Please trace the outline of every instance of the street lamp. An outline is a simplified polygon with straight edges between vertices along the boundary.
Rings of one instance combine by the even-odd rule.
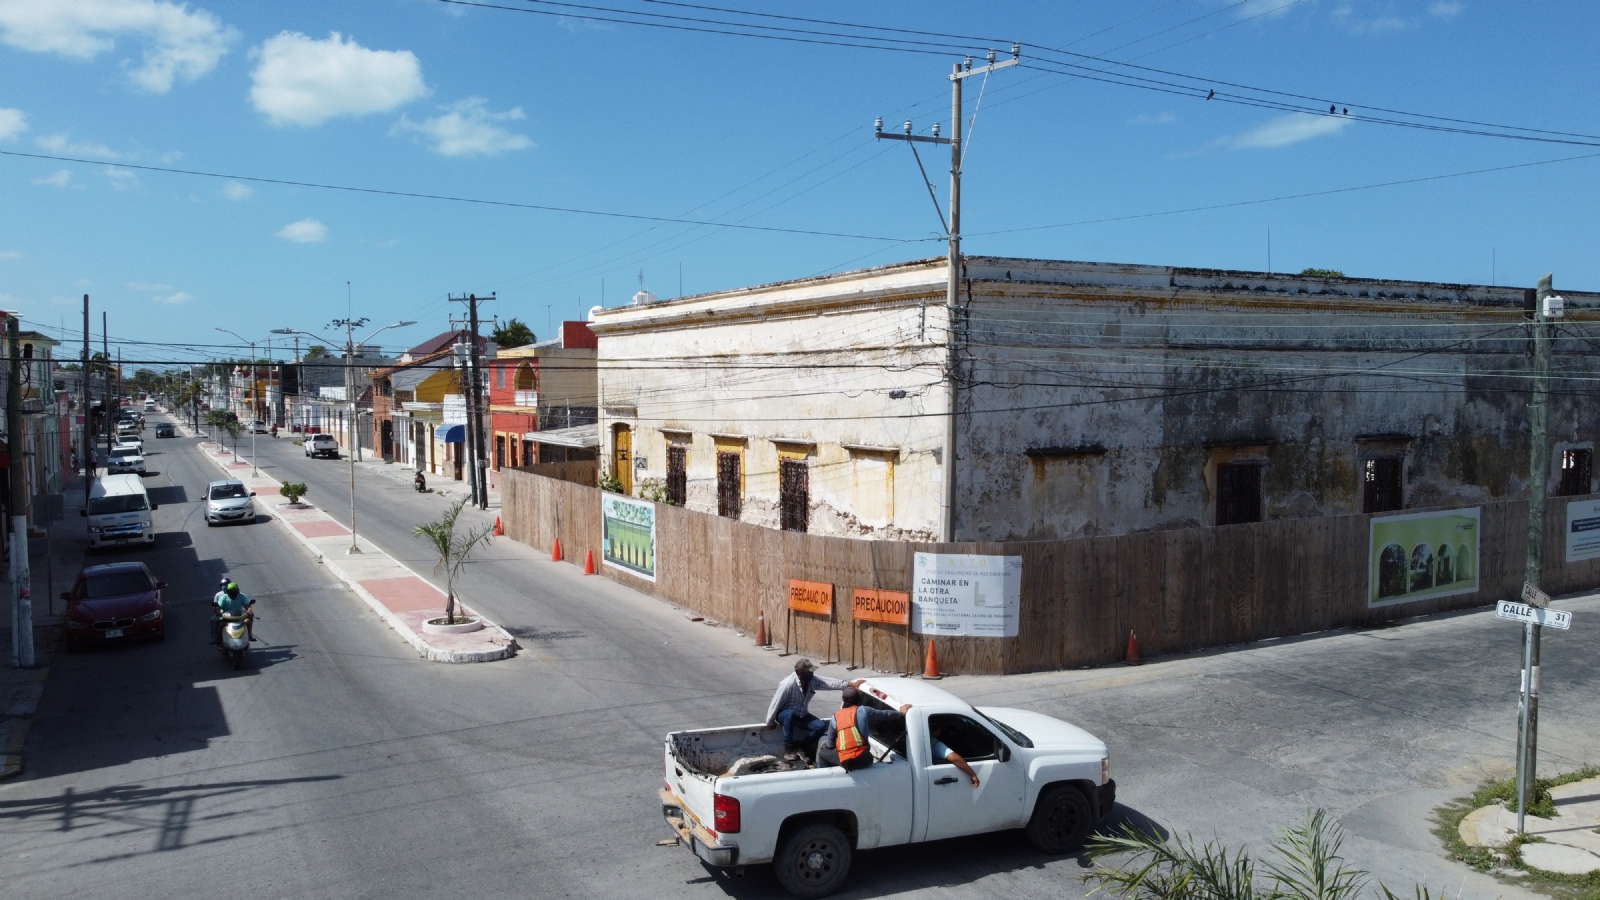
[[[251,432],[251,453],[252,477],[259,476],[256,464],[255,425],[255,418],[260,401],[257,360],[255,350],[256,341],[246,339],[234,332],[220,327],[215,327],[218,331],[232,336],[247,343],[250,348],[251,382],[251,415],[252,419],[249,424]]]
[[[356,487],[355,470],[356,454],[359,447],[358,432],[357,402],[354,389],[353,366],[353,328],[366,326],[368,319],[336,319],[329,327],[342,327],[346,330],[345,353],[345,374],[347,407],[350,413],[348,431],[349,447],[350,515],[351,544],[347,551],[348,555],[362,553],[357,542],[356,519]],[[272,329],[273,334],[305,335],[336,346],[337,341],[315,333],[291,328]],[[391,328],[406,327],[417,323],[409,320],[393,323],[379,328],[366,336],[361,343],[367,344],[378,334]]]

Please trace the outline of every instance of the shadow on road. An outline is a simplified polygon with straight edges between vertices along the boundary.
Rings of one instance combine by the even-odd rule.
[[[952,887],[969,884],[997,874],[1030,869],[1042,869],[1054,862],[1068,861],[1068,878],[1094,868],[1086,852],[1054,858],[1033,848],[1019,829],[860,852],[854,856],[846,886],[835,896],[842,898],[878,897],[923,889]],[[706,875],[688,880],[691,884],[716,884],[727,896],[743,900],[788,897],[768,865],[748,867],[744,876],[702,865]],[[1109,835],[1130,828],[1168,837],[1170,831],[1145,815],[1119,803],[1094,831],[1095,835]]]

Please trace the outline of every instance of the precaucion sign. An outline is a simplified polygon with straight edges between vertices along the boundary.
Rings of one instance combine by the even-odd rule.
[[[915,633],[945,636],[1015,637],[1018,632],[1023,557],[917,553],[915,557],[911,623]]]
[[[1496,616],[1507,620],[1532,623],[1561,630],[1569,630],[1571,621],[1571,613],[1567,611],[1533,606],[1515,601],[1503,600],[1497,604]]]
[[[788,608],[793,611],[825,616],[831,616],[833,603],[834,587],[831,583],[822,583],[791,579],[789,591]]]
[[[857,621],[868,621],[896,625],[907,625],[910,620],[910,593],[861,588],[855,588],[852,593],[852,618]]]

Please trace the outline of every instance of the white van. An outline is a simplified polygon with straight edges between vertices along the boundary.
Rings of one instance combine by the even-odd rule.
[[[151,512],[157,507],[151,501],[139,475],[133,474],[102,475],[91,487],[88,509],[84,513],[88,519],[89,547],[92,549],[135,542],[150,544],[155,540]]]

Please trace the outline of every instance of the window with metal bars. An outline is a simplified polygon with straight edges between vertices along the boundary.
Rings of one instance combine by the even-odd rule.
[[[1216,525],[1242,524],[1262,521],[1262,513],[1260,483],[1262,466],[1259,462],[1218,464],[1216,471],[1217,492]]]
[[[670,445],[667,449],[666,489],[668,502],[680,506],[686,505],[686,468],[687,448],[681,445]]]
[[[809,468],[805,460],[789,459],[780,459],[780,506],[781,528],[787,531],[806,532],[808,523],[809,489]]]
[[[1562,451],[1560,480],[1557,493],[1562,496],[1576,496],[1590,493],[1592,470],[1593,449],[1588,448],[1575,448]]]
[[[718,451],[717,458],[718,515],[725,517],[739,519],[741,511],[741,477],[742,455],[736,452]]]
[[[1403,509],[1403,461],[1399,458],[1373,458],[1363,461],[1363,511],[1367,513],[1378,513]]]

